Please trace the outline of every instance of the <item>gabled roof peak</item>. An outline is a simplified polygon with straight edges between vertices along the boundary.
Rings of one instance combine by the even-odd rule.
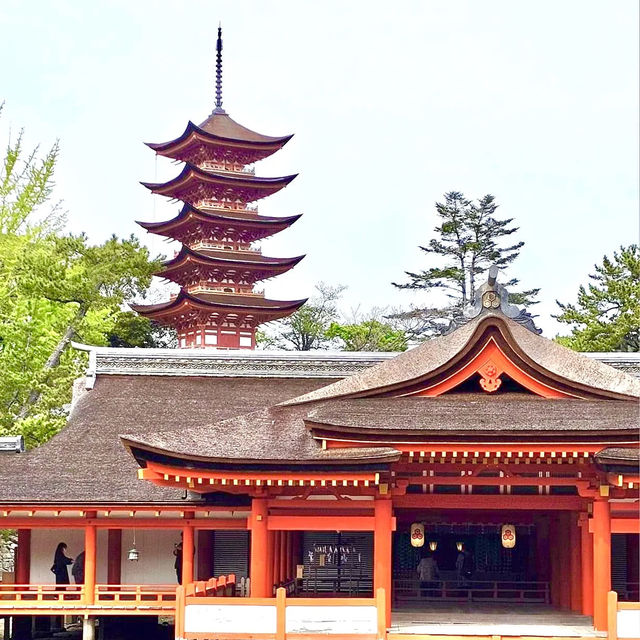
[[[476,291],[473,303],[464,312],[464,319],[460,322],[453,321],[450,330],[456,329],[461,325],[483,314],[491,313],[497,315],[501,314],[525,327],[536,334],[541,334],[542,330],[536,327],[533,316],[527,311],[509,303],[509,293],[505,286],[501,285],[497,280],[499,269],[494,264],[489,270],[487,281]]]

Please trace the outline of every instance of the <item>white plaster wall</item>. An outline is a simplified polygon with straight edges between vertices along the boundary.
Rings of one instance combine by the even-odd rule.
[[[136,547],[140,554],[137,562],[128,561],[128,551],[133,547],[133,530],[123,530],[122,541],[122,584],[176,584],[177,582],[174,566],[175,558],[173,554],[174,544],[180,542],[180,530],[166,530],[148,529],[135,531]]]
[[[122,584],[177,584],[174,566],[175,559],[173,552],[174,544],[180,541],[180,530],[139,529],[135,531],[136,547],[139,552],[139,562],[128,561],[128,551],[132,548],[134,533],[132,529],[124,529],[122,535],[121,578]],[[53,584],[56,578],[50,569],[57,544],[62,541],[67,543],[67,554],[74,559],[84,548],[84,529],[79,529],[32,529],[30,580],[32,584]],[[105,584],[107,580],[107,548],[108,532],[104,529],[97,529],[97,573],[96,580],[98,584]],[[70,582],[74,582],[71,573],[71,564],[69,568]],[[194,565],[197,561],[197,550]]]
[[[30,582],[34,584],[54,584],[55,576],[50,570],[56,548],[59,542],[65,542],[67,546],[66,554],[74,559],[84,548],[84,529],[33,529],[31,535]],[[97,530],[97,583],[105,583],[107,579],[107,530]],[[74,582],[71,572],[72,564],[68,567],[71,584]]]

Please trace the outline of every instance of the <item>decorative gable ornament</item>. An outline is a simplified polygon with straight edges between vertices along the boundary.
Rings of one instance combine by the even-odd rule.
[[[515,547],[516,543],[516,533],[515,526],[511,524],[504,524],[501,529],[501,538],[502,546],[507,549],[511,549]]]
[[[421,523],[413,523],[411,526],[411,532],[410,537],[411,545],[418,548],[423,546],[425,541],[424,532],[424,525]]]
[[[536,327],[533,316],[527,311],[509,303],[509,292],[505,287],[497,282],[498,267],[494,265],[489,269],[488,279],[476,292],[472,305],[466,308],[462,318],[452,321],[447,334],[486,312],[500,312],[512,320],[520,324],[534,333],[541,334],[542,330]]]

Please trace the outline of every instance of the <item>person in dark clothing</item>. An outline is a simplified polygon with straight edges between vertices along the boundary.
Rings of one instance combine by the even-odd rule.
[[[85,551],[83,550],[75,559],[71,572],[74,578],[76,584],[83,584],[84,582]]]
[[[182,533],[181,535],[181,539],[179,543],[174,544],[173,554],[175,557],[174,567],[176,572],[177,580],[178,584],[182,584],[182,575],[183,553],[183,548]]]
[[[56,584],[70,584],[68,569],[68,565],[74,564],[72,558],[66,556],[65,552],[67,549],[67,543],[61,542],[57,545],[54,557],[53,564],[50,570],[55,574]]]

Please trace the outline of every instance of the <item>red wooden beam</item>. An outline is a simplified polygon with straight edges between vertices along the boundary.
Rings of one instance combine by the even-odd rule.
[[[586,509],[587,500],[576,496],[549,495],[545,496],[533,496],[512,494],[504,495],[486,495],[474,494],[470,495],[436,494],[408,494],[394,497],[393,502],[395,507],[404,508],[464,509],[521,510],[577,510]]]
[[[310,531],[374,531],[375,527],[375,518],[364,516],[337,516],[333,517],[321,516],[294,516],[282,515],[280,516],[269,516],[267,526],[269,530]],[[395,529],[395,518],[394,520],[394,531]]]
[[[88,523],[102,529],[181,529],[187,524],[195,529],[236,530],[242,530],[247,528],[247,519],[208,519],[203,518],[165,519],[159,518],[155,519],[117,518],[79,519],[61,518],[42,518],[38,517],[22,518],[8,516],[0,518],[0,527],[11,529],[35,529],[40,528],[63,529],[83,529]]]
[[[628,518],[611,518],[610,521],[611,533],[622,534],[640,534],[640,517],[632,518]],[[589,519],[589,533],[594,533],[594,523],[593,519]]]

